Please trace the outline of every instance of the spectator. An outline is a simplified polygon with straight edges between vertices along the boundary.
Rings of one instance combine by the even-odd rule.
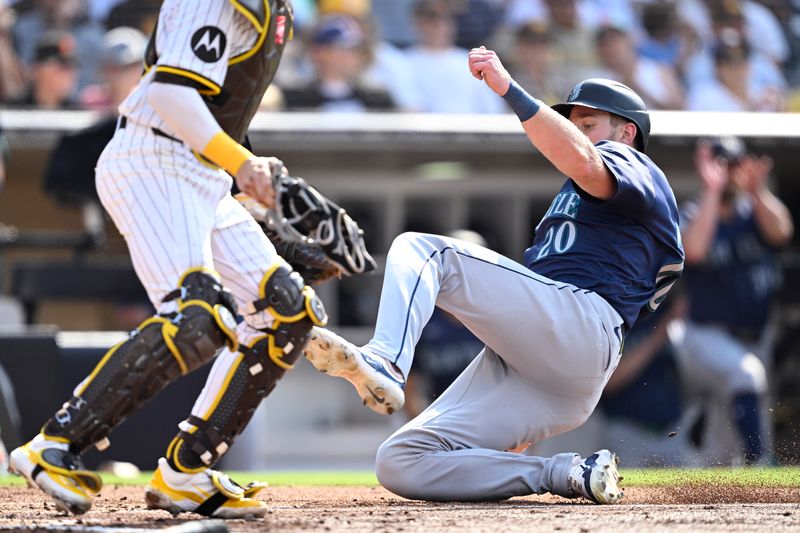
[[[603,72],[596,53],[594,38],[594,30],[580,19],[577,7],[577,0],[545,0],[550,22],[551,31],[554,37],[555,62],[565,77],[567,86],[573,86],[582,80],[594,77],[607,77],[607,73]]]
[[[124,0],[88,0],[88,15],[94,21],[102,23],[114,7]]]
[[[15,20],[14,13],[6,4],[7,0],[0,0],[0,104],[4,103],[19,97],[23,91],[25,86],[23,65],[15,53],[11,33]]]
[[[414,44],[416,38],[412,18],[414,0],[372,0],[372,17],[378,34],[389,43],[400,48],[406,48]]]
[[[704,83],[691,87],[689,92],[687,109],[695,111],[782,111],[785,105],[784,96],[780,88],[773,86],[754,87],[751,76],[753,65],[751,61],[751,50],[747,42],[742,41],[739,34],[733,32],[724,36],[713,52],[715,78]]]
[[[62,109],[75,107],[74,97],[77,80],[77,72],[75,50],[75,42],[72,36],[68,33],[60,31],[51,31],[43,34],[37,45],[31,71],[31,77],[28,88],[21,98],[12,101],[10,105],[28,107],[37,107],[43,109]]]
[[[736,1],[718,3],[714,0],[711,4],[710,12],[712,37],[703,41],[703,46],[694,51],[687,61],[684,76],[690,91],[700,87],[708,82],[714,82],[715,73],[714,56],[713,52],[721,46],[731,46],[743,42],[747,43],[748,77],[747,75],[748,90],[751,94],[756,95],[777,90],[782,93],[786,88],[786,81],[780,70],[770,58],[753,46],[762,37],[757,35],[751,39],[746,31],[744,14]]]
[[[99,24],[89,20],[83,0],[35,0],[33,9],[20,16],[14,28],[14,40],[21,58],[28,66],[34,62],[38,45],[43,34],[51,30],[65,31],[73,35],[75,42],[75,59],[78,69],[78,89],[97,81],[96,64],[96,53],[102,46],[103,29]]]
[[[369,52],[369,63],[363,76],[373,84],[385,88],[388,92],[396,108],[400,110],[414,110],[413,106],[420,100],[414,82],[414,71],[410,63],[401,49],[384,39],[381,30],[386,28],[379,27],[376,23],[376,19],[370,17],[370,3],[366,0],[321,0],[319,5],[320,13],[324,15],[334,13],[349,15],[355,18],[359,23],[365,35]],[[283,64],[278,74],[287,75]]]
[[[609,77],[630,87],[640,95],[649,109],[668,109],[675,110],[682,109],[684,104],[683,91],[675,72],[665,65],[644,57],[639,57],[633,39],[625,30],[612,26],[604,26],[597,31],[596,40],[598,55],[603,65],[609,72]]]
[[[99,60],[102,83],[87,87],[80,94],[80,103],[83,108],[108,112],[116,116],[117,107],[138,82],[141,76],[143,60],[147,42],[145,35],[133,28],[120,27],[107,32],[103,39],[103,47]]]
[[[606,418],[604,439],[616,448],[628,467],[648,467],[681,466],[688,463],[690,452],[688,435],[684,432],[669,438],[670,433],[682,426],[683,408],[681,384],[676,365],[674,347],[668,335],[669,328],[675,318],[682,315],[684,302],[672,295],[668,301],[661,305],[656,313],[640,319],[625,338],[623,355],[617,368],[607,384],[599,405]]]
[[[481,83],[477,82],[464,67],[468,59],[467,51],[455,46],[456,26],[455,16],[447,0],[417,0],[414,5],[414,22],[418,32],[419,42],[406,52],[415,72],[414,79],[418,101],[413,104],[413,108],[420,111],[436,113],[491,113],[502,112],[504,108],[501,99]]]
[[[678,16],[676,1],[664,1],[647,3],[642,6],[641,19],[644,32],[638,46],[638,52],[644,58],[650,59],[668,65],[674,69],[676,73],[684,70],[685,64],[691,51],[699,47],[699,43],[695,42],[696,36],[687,25]]]
[[[132,28],[117,28],[106,33],[104,37],[104,48],[100,54],[101,70],[106,82],[102,85],[88,87],[82,94],[83,106],[104,112],[105,116],[88,128],[62,136],[52,151],[44,175],[44,190],[59,201],[87,209],[100,208],[95,186],[94,168],[101,153],[112,137],[116,128],[117,116],[117,107],[139,81],[146,42],[145,35]]]
[[[767,183],[772,166],[771,159],[747,154],[744,144],[737,138],[724,138],[699,143],[694,162],[702,184],[700,196],[687,205],[682,213],[681,230],[686,259],[686,268],[683,278],[689,304],[689,312],[679,359],[684,374],[694,390],[708,397],[709,423],[703,441],[709,460],[731,463],[733,455],[743,451],[745,464],[757,463],[766,450],[764,443],[765,428],[771,425],[763,416],[771,351],[769,329],[771,305],[777,282],[775,251],[790,241],[793,231],[792,218],[787,208],[768,188]],[[736,431],[740,450],[730,450],[731,440],[719,429],[732,426]]]
[[[554,39],[549,29],[545,24],[538,22],[530,22],[519,27],[514,34],[514,41],[511,53],[512,57],[512,75],[524,89],[549,105],[560,102],[571,89],[569,83],[560,74],[560,69],[556,68],[553,47]]]
[[[417,416],[443,393],[483,349],[484,345],[452,315],[436,307],[430,320],[424,328],[416,347],[414,365],[405,386],[406,401],[403,408],[404,413],[411,419]],[[456,230],[448,236],[475,243],[485,247],[487,243],[479,233],[468,230]]]
[[[682,0],[678,2],[679,17],[693,28],[706,50],[711,48],[718,37],[719,29],[714,27],[720,23],[715,18],[728,18],[727,23],[732,24],[753,44],[755,52],[762,54],[775,66],[780,65],[788,59],[789,47],[778,21],[769,9],[757,2],[750,0]]]
[[[795,1],[775,0],[761,0],[763,4],[770,9],[775,18],[781,26],[789,48],[788,58],[783,63],[784,71],[789,84],[796,90],[800,82],[800,2]]]
[[[415,111],[415,106],[422,99],[419,95],[419,90],[415,81],[415,71],[406,54],[400,49],[386,41],[379,39],[376,34],[371,39],[373,54],[372,62],[366,73],[367,78],[374,80],[387,89],[393,101],[399,110],[410,111]],[[374,33],[375,28],[365,22]]]
[[[493,35],[503,19],[502,9],[491,0],[447,0],[456,17],[456,35],[455,42],[456,46],[467,49],[486,45]]]
[[[630,31],[635,31],[639,24],[633,1],[627,0],[581,0],[576,2],[564,2],[574,4],[581,25],[588,27],[592,30],[601,25],[614,25]],[[506,22],[514,27],[533,21],[548,23],[552,21],[552,15],[547,6],[548,0],[508,0],[505,15]]]
[[[321,19],[310,34],[309,55],[314,71],[314,76],[311,81],[302,85],[283,87],[285,105],[289,109],[308,109],[315,108],[325,111],[334,111],[339,112],[390,109],[395,105],[385,88],[369,83],[365,78],[365,71],[368,64],[369,54],[368,45],[365,34],[355,18],[343,15],[329,15]]]
[[[319,14],[322,16],[333,14],[346,15],[352,16],[360,19],[366,17],[369,13],[371,8],[371,4],[370,0],[317,0]]]
[[[159,11],[162,0],[126,0],[114,6],[108,14],[105,20],[105,27],[110,30],[120,27],[133,27],[148,36],[154,32]]]

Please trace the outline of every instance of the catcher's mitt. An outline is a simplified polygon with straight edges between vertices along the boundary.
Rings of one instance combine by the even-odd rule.
[[[363,273],[376,269],[376,263],[367,250],[363,238],[363,231],[345,210],[324,196],[302,179],[284,175],[274,176],[272,182],[276,195],[275,208],[268,208],[243,193],[235,196],[260,224],[280,255],[300,273],[307,284],[318,284],[331,278]]]

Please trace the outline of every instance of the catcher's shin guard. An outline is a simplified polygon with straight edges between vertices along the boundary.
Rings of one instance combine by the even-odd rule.
[[[155,316],[146,320],[124,341],[111,348],[86,380],[76,388],[75,395],[43,426],[43,434],[48,438],[69,443],[71,451],[79,454],[95,443],[100,448],[108,445],[107,436],[114,427],[178,377],[195,369],[211,359],[225,343],[235,349],[237,345],[234,329],[235,325],[236,304],[231,294],[224,290],[215,276],[202,269],[192,269],[182,276],[178,289],[167,296],[164,301],[175,301],[177,311],[170,316]]]
[[[327,317],[321,302],[311,287],[305,286],[300,276],[282,261],[267,272],[260,286],[261,298],[251,305],[255,311],[268,313],[274,319],[270,328],[260,330],[267,334],[257,338],[246,346],[240,345],[239,350],[207,412],[190,416],[186,421],[192,428],[187,431],[181,430],[170,444],[167,453],[168,464],[175,470],[190,473],[200,471],[216,463],[246,426],[262,399],[269,394],[286,371],[290,369],[301,354],[309,338],[312,326],[327,323]]]

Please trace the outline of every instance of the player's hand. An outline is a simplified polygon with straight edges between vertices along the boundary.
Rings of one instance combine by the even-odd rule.
[[[242,164],[235,177],[237,185],[242,192],[255,199],[267,207],[273,207],[275,200],[275,192],[272,186],[272,176],[287,172],[286,168],[282,161],[274,157],[252,157]]]
[[[741,189],[750,194],[756,194],[766,187],[768,177],[773,167],[773,163],[772,159],[766,156],[761,157],[751,156],[746,156],[731,177]]]
[[[711,145],[707,141],[699,142],[695,155],[695,165],[700,178],[706,189],[710,192],[717,193],[721,193],[727,185],[729,178],[729,172],[727,162],[721,158],[715,158],[712,153]]]
[[[500,96],[504,95],[508,92],[511,81],[511,76],[502,64],[496,53],[482,46],[479,48],[473,48],[469,53],[468,58],[468,62],[471,74],[478,80],[482,80],[496,93]]]

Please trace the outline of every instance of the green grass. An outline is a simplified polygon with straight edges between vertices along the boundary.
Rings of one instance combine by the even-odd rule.
[[[709,484],[736,486],[782,487],[800,487],[800,467],[782,467],[780,468],[746,468],[674,469],[670,468],[634,469],[620,469],[620,473],[624,478],[623,487],[656,487],[692,484],[696,485]]]
[[[742,486],[777,487],[800,487],[800,467],[732,469],[725,468],[705,469],[621,469],[621,474],[624,478],[623,487],[656,487],[692,484],[697,485],[708,484]],[[372,471],[277,471],[273,472],[232,472],[231,476],[242,484],[254,480],[265,481],[274,486],[376,486],[378,481]],[[101,474],[106,485],[145,485],[151,474],[146,472],[133,478],[121,478],[107,474]],[[0,476],[0,486],[23,485],[23,480],[15,476]]]

